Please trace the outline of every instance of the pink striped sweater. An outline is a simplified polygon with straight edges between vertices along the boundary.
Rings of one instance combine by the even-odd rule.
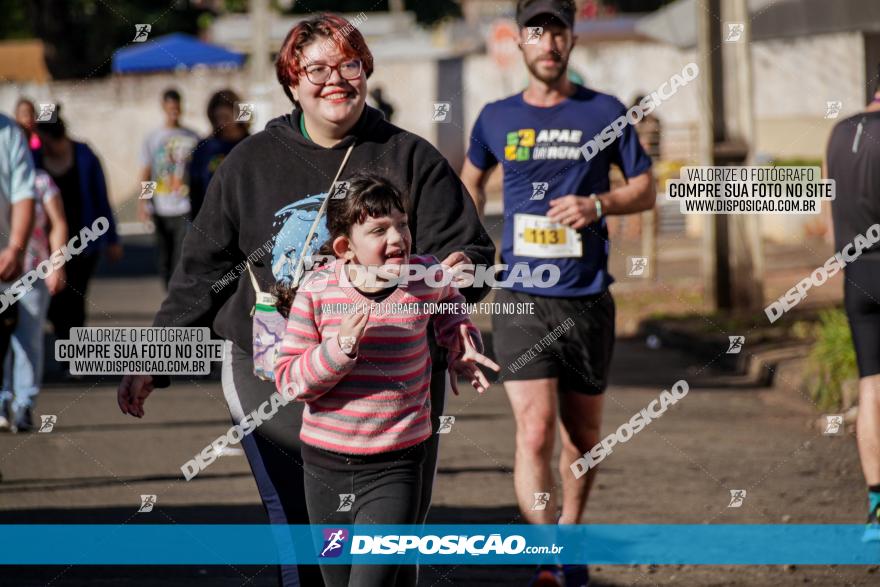
[[[430,315],[422,304],[455,302],[457,313],[436,313],[434,323],[438,344],[454,351],[459,350],[459,326],[466,323],[477,348],[482,348],[482,339],[463,308],[464,298],[453,285],[430,287],[423,280],[400,285],[384,302],[376,304],[351,287],[344,275],[339,279],[344,263],[338,260],[309,276],[296,294],[275,366],[276,385],[280,391],[306,403],[300,437],[304,443],[342,454],[374,454],[402,449],[422,442],[431,435],[430,396],[431,361],[426,336]],[[355,358],[348,357],[338,345],[337,334],[342,317],[372,305],[373,310]],[[434,257],[410,257],[410,264],[439,265]]]

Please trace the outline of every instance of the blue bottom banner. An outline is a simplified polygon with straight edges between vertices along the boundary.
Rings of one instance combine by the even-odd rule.
[[[89,565],[370,564],[495,565],[555,563],[572,564],[670,564],[755,565],[759,564],[842,565],[871,565],[880,563],[880,542],[862,542],[865,525],[447,525],[397,526],[380,525],[336,526],[130,524],[122,525],[0,525],[0,564],[47,565]]]

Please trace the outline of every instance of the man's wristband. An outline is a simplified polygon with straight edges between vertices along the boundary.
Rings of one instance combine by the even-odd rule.
[[[593,199],[597,215],[597,220],[602,218],[604,214],[603,212],[602,203],[598,196],[595,193],[590,195],[590,198]]]

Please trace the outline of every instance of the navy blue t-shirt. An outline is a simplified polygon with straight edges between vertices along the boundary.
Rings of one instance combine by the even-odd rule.
[[[587,161],[580,148],[627,110],[615,97],[577,85],[575,94],[553,107],[539,107],[526,104],[521,93],[485,106],[475,124],[471,135],[468,158],[476,167],[485,170],[501,162],[503,170],[504,226],[501,253],[501,261],[511,267],[523,261],[533,270],[543,264],[556,265],[560,270],[559,282],[552,287],[540,288],[514,283],[509,289],[550,297],[573,297],[603,293],[613,281],[607,266],[609,247],[607,228],[604,218],[578,231],[544,227],[550,200],[567,195],[587,196],[609,191],[609,166],[616,163],[627,178],[636,176],[650,169],[651,161],[641,147],[634,128],[627,124],[616,140]],[[506,280],[509,272],[503,272],[499,277]],[[564,256],[556,256],[564,248]],[[580,248],[575,244],[579,236]]]
[[[189,196],[191,200],[191,218],[195,218],[203,202],[210,181],[222,161],[244,137],[237,141],[228,141],[217,137],[211,136],[200,142],[193,154],[190,165],[190,189]]]

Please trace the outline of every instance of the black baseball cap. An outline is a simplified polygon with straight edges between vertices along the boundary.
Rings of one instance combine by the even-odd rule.
[[[568,28],[573,28],[575,17],[575,3],[571,0],[521,0],[517,3],[516,20],[520,27],[524,27],[535,17],[541,15],[551,16],[556,18]]]

